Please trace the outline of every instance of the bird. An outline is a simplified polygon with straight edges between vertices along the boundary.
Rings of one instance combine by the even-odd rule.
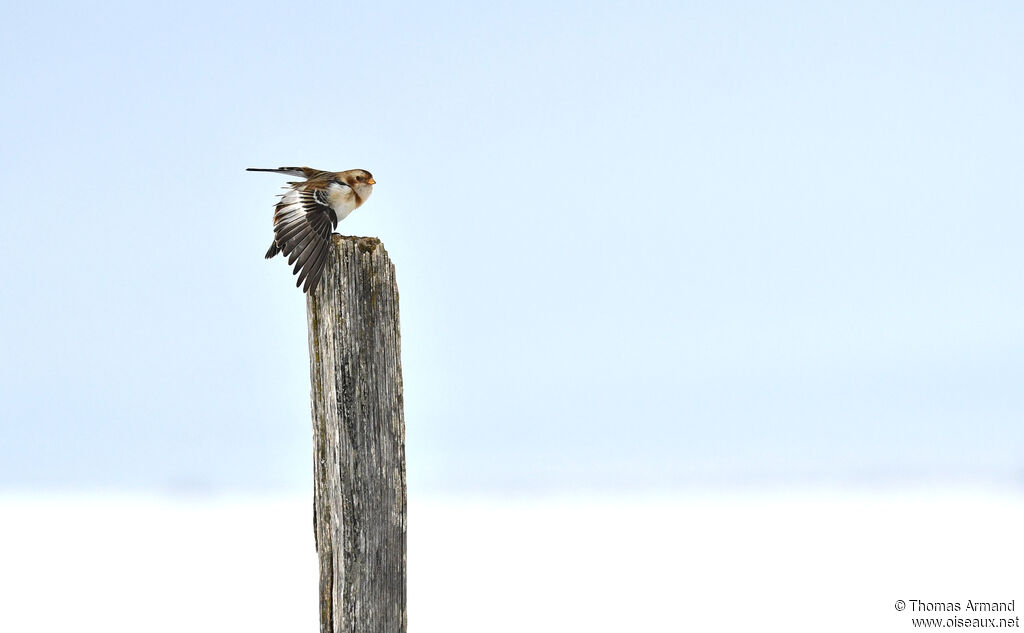
[[[271,259],[280,252],[294,268],[292,273],[297,275],[296,288],[301,286],[306,294],[315,290],[322,276],[329,252],[331,234],[339,222],[364,203],[371,194],[375,181],[371,173],[362,169],[332,172],[305,167],[280,167],[276,168],[247,168],[247,171],[275,173],[304,178],[303,181],[288,182],[285,193],[280,195],[281,200],[275,204],[273,219],[274,239],[264,258]]]

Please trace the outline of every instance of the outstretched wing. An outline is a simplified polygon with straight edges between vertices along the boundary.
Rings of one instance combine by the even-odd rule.
[[[293,273],[298,275],[296,286],[302,286],[305,293],[315,290],[323,271],[329,251],[331,231],[337,226],[338,217],[328,204],[328,188],[331,182],[308,181],[300,183],[291,183],[292,187],[283,195],[281,201],[276,205],[274,217],[275,244],[287,259],[289,265],[294,264]]]
[[[311,179],[318,179],[332,176],[332,172],[326,172],[308,167],[280,167],[276,168],[247,168],[247,171],[276,173]]]

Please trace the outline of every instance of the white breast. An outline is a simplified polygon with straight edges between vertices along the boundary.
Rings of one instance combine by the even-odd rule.
[[[328,200],[331,207],[337,214],[339,222],[349,215],[359,204],[353,191],[347,186],[337,183],[332,182],[328,187]]]

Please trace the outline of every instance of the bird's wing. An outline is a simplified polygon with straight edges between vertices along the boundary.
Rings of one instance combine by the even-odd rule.
[[[294,183],[276,206],[274,217],[275,244],[280,248],[290,265],[294,264],[293,273],[298,275],[296,286],[303,286],[303,292],[308,292],[315,289],[321,277],[329,251],[331,233],[338,223],[337,215],[328,203],[327,194],[331,181],[317,181]]]
[[[260,172],[266,172],[283,174],[311,179],[325,178],[334,175],[330,172],[327,172],[308,167],[280,167],[276,168],[247,168],[247,171]]]

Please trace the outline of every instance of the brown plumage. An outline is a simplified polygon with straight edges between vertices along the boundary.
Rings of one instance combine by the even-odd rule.
[[[375,181],[369,172],[359,169],[336,172],[329,172],[306,167],[282,167],[273,169],[250,168],[246,170],[286,174],[307,179],[288,183],[287,190],[275,206],[274,219],[274,239],[265,256],[269,259],[281,252],[288,260],[288,265],[294,265],[293,273],[298,275],[296,286],[302,286],[305,293],[314,291],[319,282],[329,253],[330,235],[339,222],[364,203],[371,193]]]

